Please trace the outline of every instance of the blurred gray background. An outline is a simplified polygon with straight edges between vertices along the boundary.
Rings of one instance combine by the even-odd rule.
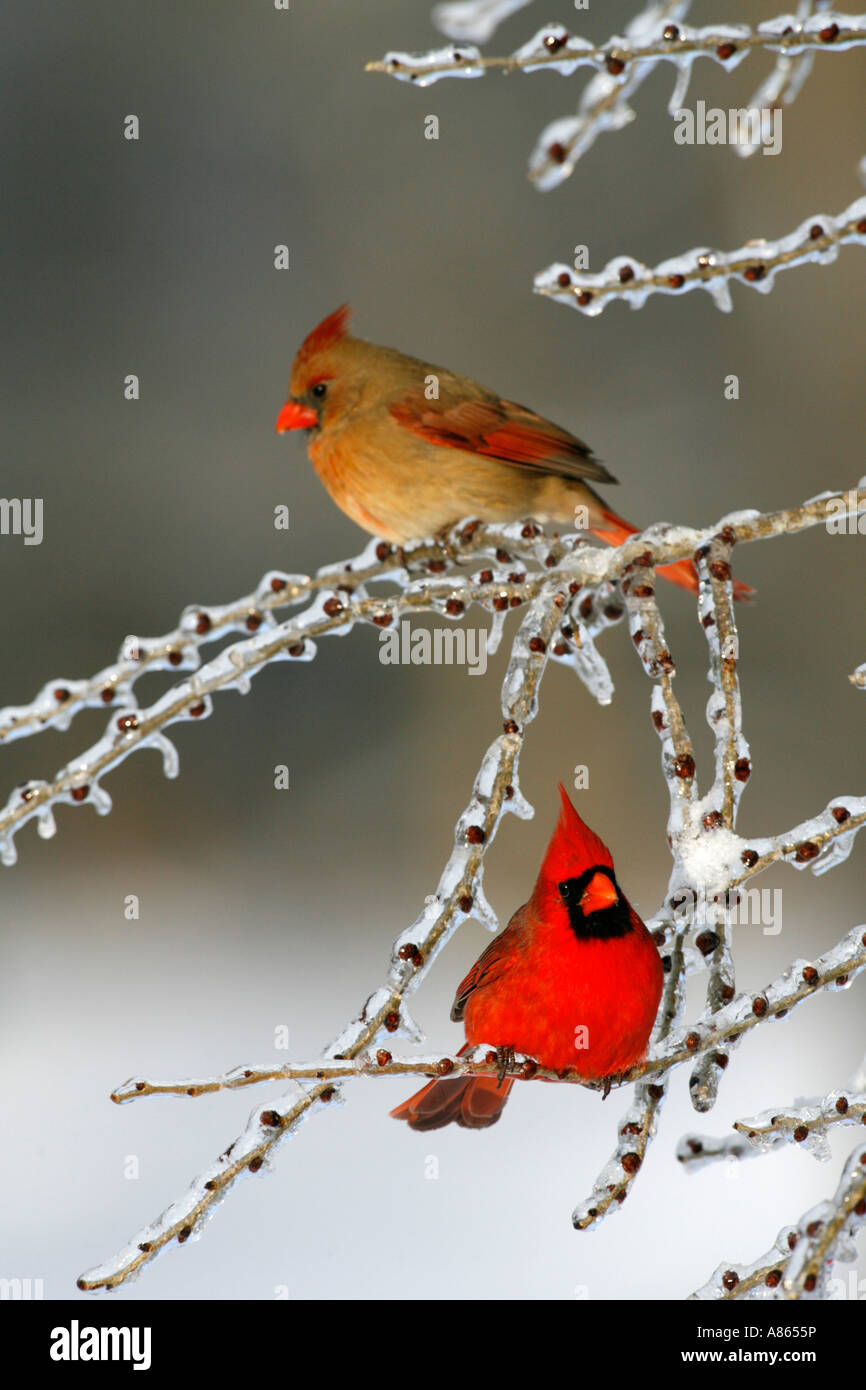
[[[359,333],[472,375],[579,432],[622,481],[612,498],[630,520],[707,523],[731,508],[786,506],[863,474],[863,251],[847,248],[834,266],[785,272],[768,298],[736,286],[731,316],[698,293],[588,319],[532,295],[532,273],[585,242],[594,268],[625,251],[649,263],[704,242],[725,248],[789,231],[811,213],[838,213],[859,194],[856,166],[864,148],[863,53],[821,55],[797,104],[785,113],[782,155],[742,161],[726,147],[676,147],[666,107],[674,74],[656,71],[636,97],[637,122],[599,140],[564,187],[542,196],[525,179],[526,158],[544,122],[573,110],[585,78],[496,76],[417,91],[362,69],[390,47],[423,50],[441,42],[424,3],[237,5],[222,1],[46,4],[5,10],[0,47],[4,108],[2,495],[45,498],[43,545],[0,537],[3,637],[0,703],[24,703],[48,678],[86,676],[111,660],[125,635],[167,632],[187,602],[220,603],[249,591],[269,566],[302,572],[360,551],[365,539],[321,490],[298,440],[273,435],[291,358],[305,332],[347,298]],[[106,779],[116,807],[108,819],[61,809],[55,840],[20,834],[18,867],[0,871],[6,925],[0,993],[3,1116],[0,1276],[42,1278],[49,1298],[74,1293],[74,1279],[160,1212],[240,1130],[255,1094],[111,1106],[109,1090],[131,1073],[181,1077],[274,1058],[274,1027],[288,1025],[294,1058],[314,1057],[382,980],[391,943],[434,889],[481,755],[499,729],[500,655],[482,682],[461,669],[384,667],[370,629],[322,643],[314,664],[266,670],[246,697],[221,696],[209,722],[177,731],[182,776],[168,783],[149,752]],[[196,1244],[168,1253],[120,1298],[175,1298],[366,1297],[682,1298],[719,1263],[757,1258],[784,1225],[832,1191],[852,1132],[836,1132],[831,1167],[789,1149],[738,1169],[683,1174],[671,1154],[684,1129],[722,1133],[735,1118],[844,1084],[864,1051],[862,982],[846,994],[816,1000],[744,1041],[710,1117],[693,1115],[678,1071],[646,1168],[621,1214],[593,1235],[574,1234],[569,1217],[610,1152],[624,1101],[564,1087],[520,1087],[496,1129],[417,1136],[386,1117],[410,1087],[397,1080],[347,1086],[347,1107],[315,1118],[280,1152],[272,1176],[240,1185]],[[760,591],[741,617],[742,684],[756,774],[742,805],[743,832],[775,833],[864,786],[863,699],[846,677],[864,658],[863,539],[816,532],[739,550],[737,572]],[[488,858],[487,891],[503,922],[527,896],[556,813],[555,782],[586,762],[592,779],[579,808],[611,845],[626,893],[649,915],[667,884],[666,799],[644,677],[622,626],[603,640],[618,695],[602,710],[564,669],[549,671],[521,770],[535,821],[507,820]],[[816,956],[865,915],[862,846],[826,879],[780,870],[760,882],[785,892],[782,934],[737,929],[739,981],[758,988],[797,955]],[[687,594],[665,588],[664,605],[682,698],[708,775],[706,649]],[[438,961],[412,1008],[434,1048],[459,1045],[448,1013],[455,986],[489,937],[470,922]],[[3,751],[5,786],[53,772],[102,733],[100,711]],[[563,1],[509,20],[488,51],[508,52],[554,15],[598,41],[621,29],[633,7],[611,1],[579,16]],[[700,63],[687,104],[744,105],[770,64],[755,55],[734,76]],[[772,6],[698,4],[691,22],[768,17]],[[291,791],[273,790],[274,764],[289,764]],[[291,271],[273,269],[273,246],[291,246]],[[277,503],[292,508],[288,535],[271,525]],[[123,377],[140,375],[141,400],[124,402]],[[741,400],[724,401],[723,377],[739,374]],[[121,138],[126,114],[140,116],[140,141]],[[124,920],[123,898],[140,895],[141,920]],[[154,676],[137,687],[147,702],[166,686]],[[440,117],[439,142],[422,138],[429,113]],[[123,1179],[126,1155],[139,1157],[140,1179]],[[439,1157],[439,1180],[424,1179],[429,1154]]]

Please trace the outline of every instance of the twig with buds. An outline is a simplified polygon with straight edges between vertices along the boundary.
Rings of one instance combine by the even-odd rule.
[[[600,46],[568,34],[560,24],[548,24],[514,54],[484,57],[472,44],[416,55],[395,51],[366,64],[366,71],[386,74],[423,87],[443,77],[476,77],[492,70],[533,72],[549,69],[568,77],[583,66],[620,78],[630,65],[654,65],[667,60],[679,66],[697,57],[708,57],[732,71],[751,51],[764,51],[792,58],[811,51],[838,52],[866,44],[866,17],[830,12],[792,23],[789,14],[770,19],[753,28],[747,25],[712,25],[696,28],[670,24],[650,38],[632,44],[616,35]]]
[[[481,1043],[464,1054],[400,1058],[383,1049],[369,1055],[358,1050],[335,1052],[333,1047],[319,1060],[275,1066],[239,1066],[217,1077],[162,1081],[131,1078],[112,1091],[111,1099],[117,1103],[163,1094],[196,1098],[206,1094],[280,1080],[307,1081],[333,1081],[359,1076],[502,1076],[525,1080],[540,1080],[577,1084],[598,1091],[605,1083],[585,1079],[578,1066],[557,1072],[520,1053],[504,1064],[491,1047]],[[832,950],[812,964],[797,960],[759,994],[742,993],[712,1017],[705,1013],[696,1023],[653,1038],[646,1059],[617,1078],[617,1086],[661,1075],[774,1017],[785,1017],[798,1004],[833,985],[847,988],[866,965],[866,924],[853,928]],[[390,1031],[405,1027],[405,1017],[399,1018]],[[416,988],[422,975],[414,973],[411,988]],[[400,997],[404,999],[411,989],[403,988]],[[856,1119],[860,1112],[855,1109],[851,1118]],[[365,1043],[375,1041],[375,1032]],[[429,966],[430,952],[423,963]]]
[[[788,1300],[825,1296],[833,1258],[854,1259],[853,1240],[862,1230],[866,1216],[866,1150],[859,1144],[849,1156],[834,1197],[805,1213],[796,1226],[783,1228],[773,1248],[749,1266],[720,1265],[709,1282],[692,1295],[693,1299],[722,1301],[756,1296],[782,1298]]]
[[[700,246],[649,268],[634,258],[623,254],[612,258],[600,273],[579,272],[558,261],[535,276],[535,292],[575,308],[589,316],[597,316],[613,300],[625,301],[634,309],[642,308],[651,294],[681,295],[695,289],[706,289],[719,309],[728,313],[733,307],[730,288],[732,281],[750,286],[765,294],[771,291],[777,272],[809,263],[827,265],[837,258],[840,247],[847,244],[866,245],[866,197],[860,197],[836,217],[815,213],[793,231],[775,242],[758,239],[727,253]]]
[[[761,51],[777,55],[776,67],[755,96],[768,106],[792,101],[802,87],[816,52],[840,52],[866,44],[866,17],[829,11],[824,4],[800,3],[798,15],[783,14],[752,27],[744,24],[691,27],[681,23],[690,6],[687,0],[650,3],[631,20],[624,35],[614,35],[602,46],[570,34],[561,23],[547,24],[512,55],[484,56],[473,42],[461,42],[423,54],[389,51],[382,60],[367,63],[367,69],[422,87],[446,77],[478,78],[495,69],[505,74],[550,70],[567,77],[586,67],[595,73],[584,91],[577,115],[554,120],[543,132],[530,159],[530,178],[544,191],[562,182],[603,130],[620,130],[635,117],[626,100],[657,65],[666,61],[675,67],[678,79],[668,107],[671,114],[683,106],[694,61],[706,57],[731,72],[752,52]],[[457,37],[485,40],[491,32],[482,23],[473,32],[471,22]],[[748,155],[756,146],[752,137],[736,148]]]
[[[825,1135],[831,1130],[843,1126],[866,1124],[866,1093],[849,1088],[833,1091],[823,1098],[817,1097],[797,1107],[778,1107],[751,1118],[735,1121],[733,1125],[736,1134],[722,1137],[695,1135],[685,1136],[678,1146],[677,1157],[686,1166],[696,1167],[718,1158],[746,1158],[765,1154],[786,1144],[796,1145],[820,1159],[830,1157]]]

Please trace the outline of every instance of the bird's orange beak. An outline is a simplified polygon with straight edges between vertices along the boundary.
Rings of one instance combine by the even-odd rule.
[[[316,411],[293,400],[289,399],[282,407],[276,421],[276,432],[280,434],[294,429],[311,428],[318,424],[318,416]]]
[[[597,872],[589,882],[581,898],[579,905],[582,911],[586,915],[612,907],[617,903],[618,899],[616,887],[606,875]]]

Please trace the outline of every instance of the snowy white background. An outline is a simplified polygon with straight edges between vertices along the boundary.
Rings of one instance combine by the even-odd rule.
[[[542,198],[524,179],[525,159],[543,122],[573,105],[581,84],[541,75],[449,84],[419,94],[360,70],[389,47],[428,49],[437,41],[425,6],[319,4],[290,11],[159,1],[146,9],[47,4],[9,20],[1,63],[16,139],[6,146],[3,250],[17,265],[4,331],[2,494],[45,498],[43,546],[0,537],[4,657],[0,703],[25,701],[50,676],[86,674],[109,661],[126,633],[165,631],[187,601],[221,601],[249,589],[268,566],[304,570],[359,550],[362,537],[327,501],[296,443],[272,435],[291,356],[301,336],[344,297],[354,302],[358,332],[475,375],[580,432],[623,482],[613,499],[630,519],[704,522],[733,507],[785,505],[862,475],[862,252],[848,249],[833,268],[790,271],[767,299],[736,288],[731,317],[700,295],[585,320],[530,295],[533,271],[584,241],[596,266],[623,251],[652,263],[687,246],[782,234],[811,212],[837,212],[857,195],[863,55],[823,56],[785,124],[782,155],[742,162],[726,149],[676,147],[665,110],[670,74],[648,79],[631,129],[602,138],[564,187]],[[136,758],[107,781],[117,806],[109,820],[61,811],[54,842],[23,833],[19,866],[4,873],[0,1048],[3,1058],[2,1277],[43,1278],[49,1298],[74,1293],[74,1279],[160,1211],[232,1139],[263,1092],[112,1107],[107,1093],[128,1074],[199,1074],[272,1058],[274,1026],[288,1024],[295,1058],[315,1056],[384,976],[390,943],[433,889],[482,752],[498,730],[499,656],[482,682],[459,670],[382,667],[370,630],[322,642],[314,665],[270,669],[247,697],[224,696],[208,724],[180,732],[181,780],[166,784],[155,757]],[[518,1087],[500,1124],[489,1132],[413,1135],[386,1117],[412,1083],[362,1080],[346,1087],[347,1107],[314,1117],[278,1154],[275,1173],[244,1181],[196,1243],[168,1253],[121,1297],[320,1297],[681,1297],[706,1280],[719,1260],[750,1260],[836,1184],[838,1169],[789,1148],[738,1169],[682,1173],[671,1154],[683,1129],[722,1133],[734,1118],[843,1085],[864,1051],[862,983],[755,1031],[735,1054],[711,1116],[693,1115],[678,1071],[650,1157],[622,1212],[595,1233],[575,1235],[568,1219],[609,1154],[624,1099],[541,1085]],[[745,727],[756,768],[739,819],[744,833],[771,834],[864,787],[863,698],[845,678],[863,659],[862,540],[816,532],[735,552],[736,573],[759,588],[759,604],[740,616]],[[521,785],[538,812],[532,823],[507,819],[487,861],[486,888],[502,922],[527,896],[555,815],[555,782],[586,761],[592,780],[578,807],[611,845],[626,893],[649,914],[667,883],[666,794],[648,708],[650,690],[623,626],[601,639],[618,687],[612,707],[601,711],[566,671],[551,669],[523,759]],[[824,880],[778,868],[756,886],[783,889],[784,931],[773,937],[738,928],[738,984],[760,987],[797,955],[817,956],[863,917],[863,846]],[[700,767],[708,769],[706,649],[684,594],[661,595]],[[469,923],[441,958],[411,1009],[434,1046],[456,1047],[461,1030],[447,1021],[454,987],[489,937]],[[16,781],[48,774],[102,731],[103,712],[81,716],[71,737],[48,734],[5,750],[3,798]],[[755,86],[757,57],[735,77],[701,67],[691,98],[739,105]],[[495,51],[517,46],[546,14],[528,12],[502,28]],[[580,31],[605,39],[631,11],[610,3]],[[277,502],[293,509],[288,538],[269,524]],[[142,401],[123,403],[126,372],[141,374]],[[141,142],[120,139],[126,113],[141,115]],[[289,243],[293,270],[273,271],[272,247]],[[292,791],[273,791],[273,764],[290,765]],[[741,401],[723,400],[725,373],[740,374]],[[422,139],[426,113],[440,115],[439,143]],[[126,894],[141,895],[141,920],[123,920]],[[832,1139],[837,1161],[855,1137],[845,1129]],[[693,23],[733,17],[701,4]],[[137,1182],[122,1177],[128,1154],[142,1163]],[[427,1155],[439,1157],[439,1180],[424,1179]]]

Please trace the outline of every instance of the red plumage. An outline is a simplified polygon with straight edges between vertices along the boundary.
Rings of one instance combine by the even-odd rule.
[[[562,809],[529,901],[515,913],[505,930],[486,949],[457,989],[451,1017],[464,1022],[468,1048],[481,1042],[527,1054],[554,1071],[577,1068],[582,1076],[593,1080],[620,1075],[643,1058],[661,997],[663,973],[659,954],[646,927],[622,893],[615,878],[611,854],[601,839],[584,823],[560,785]],[[513,1083],[492,1078],[455,1077],[432,1081],[391,1113],[415,1129],[428,1130],[453,1122],[469,1128],[484,1128],[497,1121]]]

